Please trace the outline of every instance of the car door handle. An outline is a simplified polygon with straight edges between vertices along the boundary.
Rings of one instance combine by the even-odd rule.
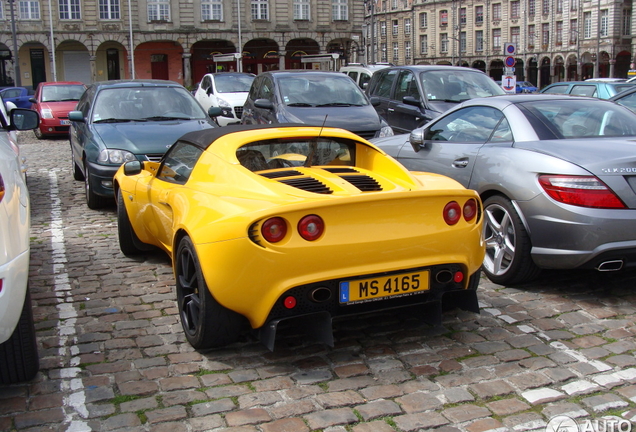
[[[456,168],[463,168],[467,167],[469,162],[468,159],[469,158],[462,158],[454,161],[453,160],[452,166]]]
[[[388,112],[394,112],[395,110],[396,109],[390,108],[388,108]]]

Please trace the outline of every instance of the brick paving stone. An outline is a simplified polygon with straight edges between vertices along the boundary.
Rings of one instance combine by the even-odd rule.
[[[302,419],[298,418],[288,418],[274,421],[269,423],[265,423],[259,426],[263,432],[305,432],[310,430],[305,424]]]
[[[427,393],[413,393],[394,399],[402,408],[407,413],[414,413],[441,408],[443,404],[438,398]]]
[[[505,399],[499,400],[487,403],[486,406],[492,413],[498,416],[508,416],[512,414],[527,410],[531,408],[529,405],[515,398],[509,398]]]
[[[334,367],[334,371],[339,378],[347,378],[355,376],[364,375],[368,374],[370,371],[366,365],[362,364],[355,364],[351,365],[340,366],[335,368]]]
[[[207,431],[224,426],[225,423],[220,415],[211,415],[205,416],[192,418],[188,419],[187,423],[188,423],[194,432],[200,432]]]
[[[450,422],[440,414],[436,412],[428,412],[422,413],[408,414],[394,417],[393,420],[400,431],[409,432],[413,432],[423,430],[430,430],[434,428],[448,424]]]
[[[158,380],[160,386],[163,391],[171,391],[185,389],[194,388],[198,388],[200,385],[199,381],[196,377],[192,376],[183,376],[179,377],[171,377]]]
[[[452,422],[459,423],[477,419],[490,416],[492,414],[488,408],[475,405],[467,404],[465,405],[457,406],[443,410],[442,414]]]
[[[623,397],[632,401],[632,402],[636,402],[636,386],[634,385],[630,385],[617,389],[617,393],[618,393]]]
[[[141,399],[137,399],[129,402],[124,402],[120,404],[120,408],[121,412],[134,412],[144,410],[149,410],[154,409],[158,407],[158,403],[156,398],[145,398]]]
[[[350,389],[355,390],[373,385],[376,385],[376,381],[372,378],[367,376],[362,376],[360,377],[355,377],[330,381],[328,384],[330,392],[336,392]]]
[[[16,415],[13,420],[16,428],[19,429],[23,429],[36,426],[44,425],[49,422],[54,422],[58,423],[64,420],[64,411],[60,408],[55,408],[53,409],[47,409],[34,412],[27,412]]]
[[[285,402],[268,408],[268,410],[274,419],[278,419],[285,418],[307,414],[317,409],[317,405],[311,399],[305,399],[303,400]]]
[[[375,386],[366,388],[360,390],[360,392],[364,398],[368,400],[372,400],[386,398],[394,398],[403,395],[403,392],[400,387],[394,384],[390,384],[386,385]]]
[[[481,355],[483,356],[471,357],[463,360],[462,363],[464,364],[465,368],[470,369],[482,367],[487,367],[495,365],[499,363],[500,361],[496,356],[492,355]]]
[[[176,405],[183,405],[199,401],[206,399],[205,394],[201,392],[194,390],[184,390],[182,391],[176,391],[163,394],[161,399],[162,403],[165,407]]]
[[[364,402],[364,400],[357,392],[350,390],[345,391],[322,394],[315,397],[315,401],[321,406],[326,409],[334,408],[338,407],[349,406],[360,404]]]
[[[508,394],[515,392],[515,389],[511,385],[506,382],[502,380],[497,380],[495,381],[483,382],[471,385],[469,389],[479,397],[483,399],[487,399],[491,398],[495,396],[500,396]]]
[[[465,429],[469,432],[485,432],[489,431],[498,432],[505,432],[509,431],[501,422],[495,419],[491,418],[485,418],[473,422],[469,424]]]
[[[153,425],[153,432],[189,432],[187,426],[181,422],[168,422],[164,423]]]
[[[539,414],[532,412],[527,412],[509,416],[502,419],[503,424],[515,430],[545,430],[547,423]]]
[[[351,408],[339,408],[311,413],[304,416],[308,424],[311,429],[323,429],[331,426],[352,424],[358,422],[358,419]]]
[[[501,351],[494,354],[500,361],[507,362],[515,362],[527,358],[532,355],[526,351],[522,349],[510,349],[512,350]]]
[[[380,420],[370,422],[358,424],[352,428],[352,432],[395,432],[395,429],[385,422]]]
[[[510,345],[503,341],[487,341],[489,342],[475,343],[474,346],[476,350],[483,354],[491,354],[496,353],[502,351],[506,351],[511,349]]]
[[[207,416],[211,414],[215,414],[230,411],[236,408],[237,406],[232,400],[227,398],[201,403],[197,403],[192,405],[191,409],[195,416]]]
[[[118,384],[119,391],[122,395],[126,395],[145,396],[150,395],[155,393],[160,389],[157,383],[150,381],[134,381],[132,382],[127,382]]]
[[[578,380],[564,385],[560,388],[564,391],[569,395],[580,395],[590,393],[599,390],[599,385],[589,381],[583,380]]]
[[[568,369],[561,367],[555,367],[553,368],[549,368],[541,369],[540,372],[542,373],[554,382],[563,382],[577,377],[578,376]]]
[[[552,384],[552,380],[548,377],[542,373],[537,371],[533,371],[509,377],[508,380],[515,386],[523,391],[529,389],[548,386],[548,385]]]
[[[152,424],[174,420],[179,420],[187,417],[186,409],[182,406],[175,406],[168,408],[155,410],[153,411],[148,411],[144,414],[148,417],[148,422]]]
[[[381,417],[398,415],[403,413],[399,405],[392,401],[386,400],[380,400],[357,406],[356,410],[362,417],[366,421],[373,420]]]
[[[606,411],[612,409],[623,408],[629,405],[629,404],[618,396],[613,394],[603,394],[584,398],[580,401],[583,405],[591,409],[595,412],[599,412]]]
[[[137,415],[132,413],[125,413],[109,417],[102,421],[102,427],[107,431],[115,430],[120,429],[133,428],[141,425],[141,421]]]
[[[543,388],[539,389],[534,389],[523,392],[522,395],[528,402],[534,405],[550,402],[565,398],[566,396],[565,394],[556,390],[548,388]]]
[[[271,418],[267,411],[261,408],[252,408],[243,410],[230,412],[225,415],[225,419],[229,427],[230,426],[237,426],[252,425],[270,421]]]
[[[283,400],[282,396],[278,392],[272,391],[268,391],[264,392],[260,392],[242,395],[238,397],[238,403],[240,408],[243,409],[250,408],[256,406],[267,406],[275,404]]]
[[[470,402],[475,400],[474,396],[467,390],[463,388],[454,388],[448,389],[443,392],[444,398],[446,399],[446,403],[455,404],[455,403]]]
[[[573,418],[585,417],[589,415],[587,411],[580,406],[574,403],[568,402],[557,402],[546,405],[542,412],[545,418],[550,419],[559,415],[564,415]]]

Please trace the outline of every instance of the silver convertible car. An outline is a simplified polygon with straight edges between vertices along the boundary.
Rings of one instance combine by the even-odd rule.
[[[593,98],[545,94],[521,94],[474,99],[465,102],[411,133],[372,141],[411,170],[435,172],[452,177],[468,188],[477,190],[484,202],[486,253],[483,266],[486,275],[496,284],[516,284],[531,281],[543,269],[565,269],[588,268],[603,271],[616,271],[636,265],[636,115],[628,109],[612,102]]]

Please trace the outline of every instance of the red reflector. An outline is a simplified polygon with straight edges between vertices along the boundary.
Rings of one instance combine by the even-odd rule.
[[[458,283],[462,282],[464,278],[464,274],[460,271],[457,271],[454,275],[454,282]]]
[[[285,236],[287,232],[287,225],[284,219],[279,217],[275,217],[267,220],[263,223],[261,230],[263,236],[267,241],[271,243],[275,243],[281,241]]]
[[[464,204],[463,211],[464,218],[466,221],[470,221],[474,219],[477,213],[477,204],[476,200],[471,198]]]
[[[0,279],[0,293],[2,292],[3,286],[3,279]]]
[[[315,215],[309,215],[304,217],[299,221],[298,225],[298,229],[299,233],[305,240],[312,241],[317,239],[323,234],[324,230],[324,222],[319,216]]]
[[[617,195],[600,180],[593,176],[540,175],[538,180],[542,187],[551,198],[562,203],[578,206],[596,208],[607,208],[622,209],[627,208]]]
[[[284,306],[288,309],[292,309],[296,306],[297,302],[297,301],[293,296],[289,296],[284,299]]]
[[[454,201],[452,201],[445,206],[443,212],[443,216],[445,221],[448,225],[452,225],[456,224],[459,220],[461,216],[461,211],[460,207],[458,203]]]

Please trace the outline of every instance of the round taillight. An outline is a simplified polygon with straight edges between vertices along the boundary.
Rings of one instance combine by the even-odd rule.
[[[463,210],[463,214],[464,218],[466,221],[470,221],[474,219],[477,213],[477,204],[476,200],[471,198],[464,205]]]
[[[289,309],[293,309],[297,304],[297,302],[296,298],[292,296],[289,296],[284,299],[284,304],[285,308]]]
[[[298,225],[298,229],[299,233],[303,239],[310,241],[316,240],[323,234],[324,230],[324,222],[319,216],[315,215],[309,215],[304,217],[299,221]]]
[[[448,225],[452,225],[456,224],[459,220],[461,216],[461,211],[460,207],[458,203],[453,201],[447,204],[444,208],[443,212],[443,216],[445,221]]]
[[[459,283],[463,281],[464,279],[464,274],[460,271],[456,271],[453,278],[454,280],[454,282]]]
[[[267,220],[263,223],[261,230],[263,236],[267,241],[271,243],[275,243],[281,241],[285,236],[287,232],[287,225],[284,219],[280,217],[275,217]]]

